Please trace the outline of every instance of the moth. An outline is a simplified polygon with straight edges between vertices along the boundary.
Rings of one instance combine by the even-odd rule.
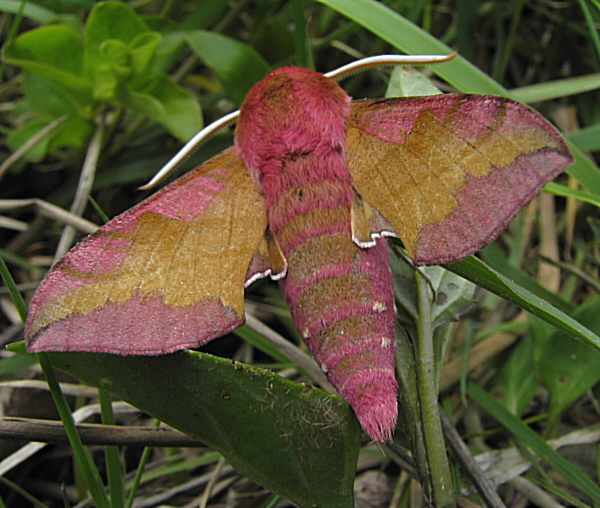
[[[240,110],[226,119],[238,118],[234,145],[114,219],[69,252],[46,276],[32,300],[26,328],[28,351],[80,351],[132,355],[162,355],[184,348],[195,348],[244,324],[244,286],[269,275],[278,280],[301,336],[332,384],[352,407],[364,430],[376,441],[389,441],[397,421],[397,384],[394,371],[396,315],[386,236],[398,237],[417,266],[457,261],[491,242],[543,186],[573,161],[558,132],[535,111],[511,100],[493,96],[445,94],[433,96],[352,101],[335,80],[359,69],[383,63],[426,63],[445,57],[383,57],[365,59],[328,74],[293,67],[277,69],[250,90]]]

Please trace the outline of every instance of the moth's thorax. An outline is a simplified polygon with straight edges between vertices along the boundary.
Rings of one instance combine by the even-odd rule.
[[[250,90],[242,106],[236,133],[236,145],[253,179],[266,195],[268,207],[272,197],[291,185],[300,186],[322,180],[328,180],[347,175],[345,164],[346,122],[349,112],[350,98],[336,82],[320,73],[298,68],[286,68],[277,70]],[[306,163],[294,164],[302,158],[315,164]],[[323,167],[319,167],[320,161],[324,161]]]

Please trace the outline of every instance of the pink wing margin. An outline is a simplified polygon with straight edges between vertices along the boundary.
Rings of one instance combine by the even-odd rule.
[[[197,347],[242,325],[244,321],[244,282],[269,274],[263,257],[257,250],[268,226],[264,198],[254,185],[242,161],[232,147],[177,180],[135,207],[115,218],[70,251],[48,274],[38,289],[31,304],[26,329],[27,348],[30,352],[51,351],[78,351],[111,353],[125,355],[159,355],[185,348]]]
[[[457,261],[490,243],[546,184],[573,162],[568,150],[558,131],[532,109],[508,99],[492,96],[444,94],[433,96],[360,101],[353,102],[347,128],[348,162],[353,184],[362,198],[380,214],[371,218],[371,234],[399,236],[416,264],[427,265]]]

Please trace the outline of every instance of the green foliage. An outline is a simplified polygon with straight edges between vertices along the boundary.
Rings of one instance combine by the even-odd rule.
[[[9,137],[9,144],[14,150],[23,145],[26,139],[60,116],[68,114],[68,121],[59,127],[43,145],[39,145],[31,158],[37,160],[64,147],[82,148],[89,140],[96,116],[110,105],[133,110],[161,124],[174,135],[185,142],[201,128],[200,110],[197,102],[191,94],[178,86],[171,79],[155,71],[160,64],[156,51],[162,39],[161,34],[150,30],[141,18],[127,5],[117,2],[99,3],[91,12],[82,34],[66,25],[49,25],[25,33],[6,45],[3,51],[3,62],[25,69],[25,99],[34,119],[23,125]]]
[[[533,360],[534,343],[531,336],[526,336],[515,346],[507,360],[503,362],[490,388],[490,392],[493,394],[494,398],[500,402],[512,413],[516,415],[521,415],[531,401],[539,387],[539,383],[536,374],[535,369],[531,368]]]
[[[225,92],[235,103],[239,107],[250,88],[264,77],[268,71],[268,64],[253,48],[249,46],[219,34],[200,30],[193,30],[186,33],[186,38],[192,49],[216,74],[223,86]]]
[[[536,348],[534,354],[537,374],[541,382],[548,388],[551,397],[549,409],[551,423],[555,420],[566,410],[569,405],[598,383],[600,379],[600,352],[562,330],[547,334],[539,334],[536,338]],[[600,333],[600,298],[596,297],[589,300],[574,312],[573,317],[590,329]]]
[[[351,506],[354,465],[357,459],[360,428],[347,403],[338,396],[329,395],[316,388],[290,382],[271,372],[196,352],[181,352],[158,357],[119,357],[99,354],[59,353],[47,354],[53,366],[71,374],[89,384],[103,388],[217,450],[240,472],[301,506]]]

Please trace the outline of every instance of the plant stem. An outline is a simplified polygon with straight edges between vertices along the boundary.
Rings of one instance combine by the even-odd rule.
[[[435,372],[435,363],[433,339],[433,330],[431,320],[429,287],[425,278],[417,274],[415,278],[417,289],[417,295],[419,319],[417,321],[417,334],[415,343],[417,383],[420,402],[420,415],[425,448],[428,479],[422,478],[424,491],[428,496],[428,501],[431,506],[449,508],[456,507],[438,407],[438,393]]]
[[[88,449],[83,445],[80,437],[75,427],[71,412],[53,371],[51,363],[46,353],[38,353],[37,357],[47,381],[54,400],[73,450],[74,456],[85,478],[87,485],[95,504],[99,508],[110,508],[110,504],[103,487],[101,478]]]

